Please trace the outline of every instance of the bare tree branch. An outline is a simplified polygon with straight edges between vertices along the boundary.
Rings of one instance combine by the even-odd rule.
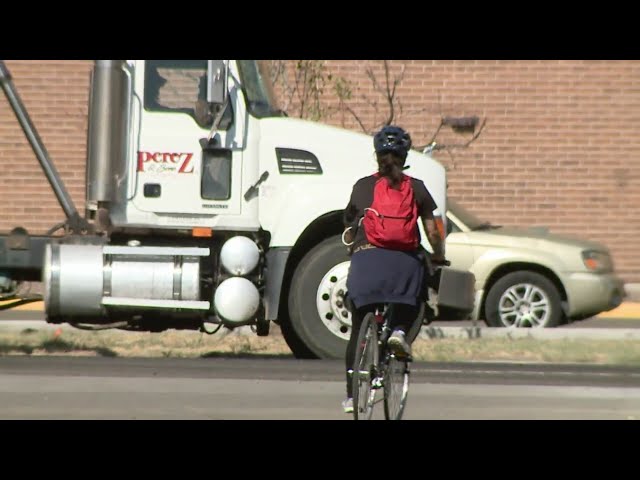
[[[271,80],[279,85],[280,90],[285,99],[284,112],[289,108],[297,108],[300,118],[322,119],[340,113],[343,127],[347,115],[353,118],[361,130],[366,134],[370,134],[382,126],[391,124],[409,115],[419,115],[429,110],[434,111],[433,105],[422,108],[412,108],[398,96],[398,91],[406,75],[407,65],[402,64],[396,75],[391,61],[385,60],[381,62],[382,72],[375,75],[373,63],[367,66],[365,73],[373,88],[374,95],[361,92],[357,96],[363,103],[350,104],[356,100],[357,87],[353,90],[350,82],[342,77],[334,77],[330,72],[327,76],[323,61],[307,60],[296,60],[291,72],[292,62],[280,61],[272,61]],[[438,90],[437,109],[439,113],[440,122],[427,145],[415,147],[416,149],[434,151],[445,150],[449,156],[455,170],[456,160],[453,150],[468,147],[478,139],[486,125],[488,119],[484,118],[478,130],[474,131],[478,123],[477,117],[447,117],[443,115],[442,92]],[[451,126],[455,132],[473,132],[472,138],[464,143],[444,144],[435,143],[444,126]],[[327,81],[332,84],[338,99],[337,105],[325,104],[323,97]],[[373,109],[373,125],[369,129],[365,121],[370,115]]]
[[[398,115],[398,121],[399,123],[400,119],[403,115],[403,106],[401,101],[399,97],[397,100],[399,112]]]
[[[478,138],[486,124],[486,118],[485,118],[482,123],[479,129],[478,130],[469,141],[463,144],[453,144],[445,145],[444,149],[462,148],[466,148],[473,142]]]
[[[371,67],[368,67],[365,71],[368,77],[372,83],[375,91],[376,91],[384,96],[385,95],[385,91],[379,85]]]
[[[441,121],[435,132],[433,134],[430,140],[425,145],[421,146],[417,146],[415,147],[416,149],[421,151],[425,149],[427,147],[434,144],[438,134],[445,123],[441,117]]]
[[[372,100],[367,97],[366,95],[362,94],[361,97],[373,108],[376,113],[378,112],[378,104],[376,100]]]
[[[444,124],[444,117],[442,113],[442,95],[440,90],[438,90],[438,110],[441,121],[435,133],[433,134],[431,139],[425,147],[427,146],[435,143],[435,140],[440,130]]]
[[[282,60],[275,60],[271,62],[271,77],[272,85],[276,86],[279,82],[282,93],[280,102],[283,111],[288,111],[296,92],[296,85],[291,86],[289,82],[289,76],[286,62]]]
[[[387,60],[384,60],[385,77],[386,85],[386,95],[385,95],[389,105],[389,114],[387,118],[386,125],[392,124],[395,115],[394,108],[394,100],[392,92],[390,87],[389,80],[389,65]]]
[[[360,126],[364,133],[369,134],[370,132],[368,131],[359,117],[352,108],[345,104],[345,107],[348,112],[353,116]]]
[[[451,159],[451,162],[452,166],[451,170],[456,170],[455,157],[450,149],[446,149],[446,151],[449,155]]]
[[[423,108],[412,110],[414,109],[406,109],[408,110],[404,111],[404,114],[409,115],[414,115],[423,113],[431,109],[429,108],[431,107],[423,107]],[[397,99],[399,106],[400,104],[400,98]]]
[[[401,71],[399,75],[394,79],[392,88],[389,97],[389,99],[392,103],[396,98],[396,91],[399,84],[403,81],[406,67],[406,64],[402,64]],[[387,85],[388,83],[388,78],[387,80]],[[385,64],[386,66],[386,62],[385,60]]]
[[[445,150],[449,153],[452,149],[459,148],[466,148],[477,139],[480,135],[486,124],[487,119],[485,117],[480,127],[470,140],[465,143],[457,144],[436,144],[435,140],[439,131],[445,123],[445,119],[442,118],[439,126],[432,138],[425,146],[420,146],[414,147],[419,150],[423,150],[432,145],[432,151]]]
[[[372,84],[374,91],[378,93],[384,98],[389,110],[385,120],[379,123],[380,126],[392,124],[396,116],[396,103],[398,100],[396,96],[397,88],[403,80],[406,67],[403,63],[400,74],[391,79],[391,68],[388,60],[383,60],[384,76],[384,88],[380,83],[376,77],[371,66],[364,71]],[[370,105],[374,106],[375,114],[379,113],[376,102],[375,106],[370,100],[367,100]]]
[[[300,118],[304,118],[304,115],[307,97],[308,85],[307,81],[308,75],[308,68],[304,68],[307,66],[302,64],[304,63],[299,61],[298,68],[301,73],[298,78],[302,77],[301,83],[303,88],[302,94],[299,94],[300,106]]]

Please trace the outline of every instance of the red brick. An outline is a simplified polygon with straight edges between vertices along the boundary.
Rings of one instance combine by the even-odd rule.
[[[440,116],[477,115],[488,120],[481,137],[467,150],[454,149],[452,158],[444,151],[435,155],[448,168],[449,194],[482,218],[509,226],[549,225],[553,231],[600,240],[610,246],[617,269],[626,282],[640,282],[640,257],[636,243],[640,229],[640,136],[640,61],[586,60],[496,60],[406,60],[389,62],[394,75],[406,64],[404,80],[396,90],[403,107],[400,124],[409,130],[418,146],[426,143],[436,130]],[[86,124],[90,61],[57,60],[39,61],[8,60],[16,86],[79,210],[84,209],[84,165],[86,153]],[[0,164],[13,166],[10,174],[5,167],[0,182],[0,204],[4,205],[0,221],[0,232],[21,224],[34,233],[43,232],[64,216],[5,98],[0,98]],[[355,108],[367,127],[372,128],[387,115],[383,96],[374,90],[365,72],[370,66],[381,81],[383,77],[382,61],[356,60],[326,60],[326,73],[343,76],[352,82],[353,98],[346,103]],[[360,127],[350,114],[338,111],[332,85],[326,83],[324,104],[335,109],[323,122],[361,132]],[[466,139],[443,127],[437,142],[459,143]],[[365,98],[377,101],[380,111],[376,112]],[[289,111],[296,112],[295,101]]]

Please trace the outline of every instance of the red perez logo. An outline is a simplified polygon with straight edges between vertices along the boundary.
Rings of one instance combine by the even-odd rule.
[[[137,172],[162,173],[172,173],[189,174],[194,172],[193,153],[163,153],[159,152],[153,153],[140,151],[138,154],[138,163]]]

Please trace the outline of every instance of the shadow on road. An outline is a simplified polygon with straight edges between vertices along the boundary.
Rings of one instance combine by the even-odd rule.
[[[215,351],[201,354],[199,358],[221,358],[244,359],[263,359],[267,358],[282,359],[294,359],[294,355],[285,353],[279,354],[271,354],[255,352],[218,352]]]

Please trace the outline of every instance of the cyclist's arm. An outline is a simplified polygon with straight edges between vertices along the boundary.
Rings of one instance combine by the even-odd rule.
[[[444,243],[432,212],[430,211],[426,211],[422,218],[423,225],[429,242],[433,250],[432,260],[438,262],[442,262],[445,260],[444,255]]]
[[[348,244],[350,244],[354,242],[355,234],[354,235],[354,231],[352,228],[347,230],[344,233],[344,241]]]
[[[347,206],[344,211],[343,218],[343,224],[345,229],[344,238],[345,243],[352,243],[355,238],[355,228],[353,228],[357,221],[357,215],[358,211],[354,200],[354,196],[355,186],[354,186],[349,202]]]
[[[428,241],[434,252],[431,256],[432,260],[439,263],[443,263],[445,259],[444,256],[444,239],[439,229],[433,213],[437,208],[436,204],[423,182],[417,179],[414,184],[414,189],[418,205],[418,209]]]

